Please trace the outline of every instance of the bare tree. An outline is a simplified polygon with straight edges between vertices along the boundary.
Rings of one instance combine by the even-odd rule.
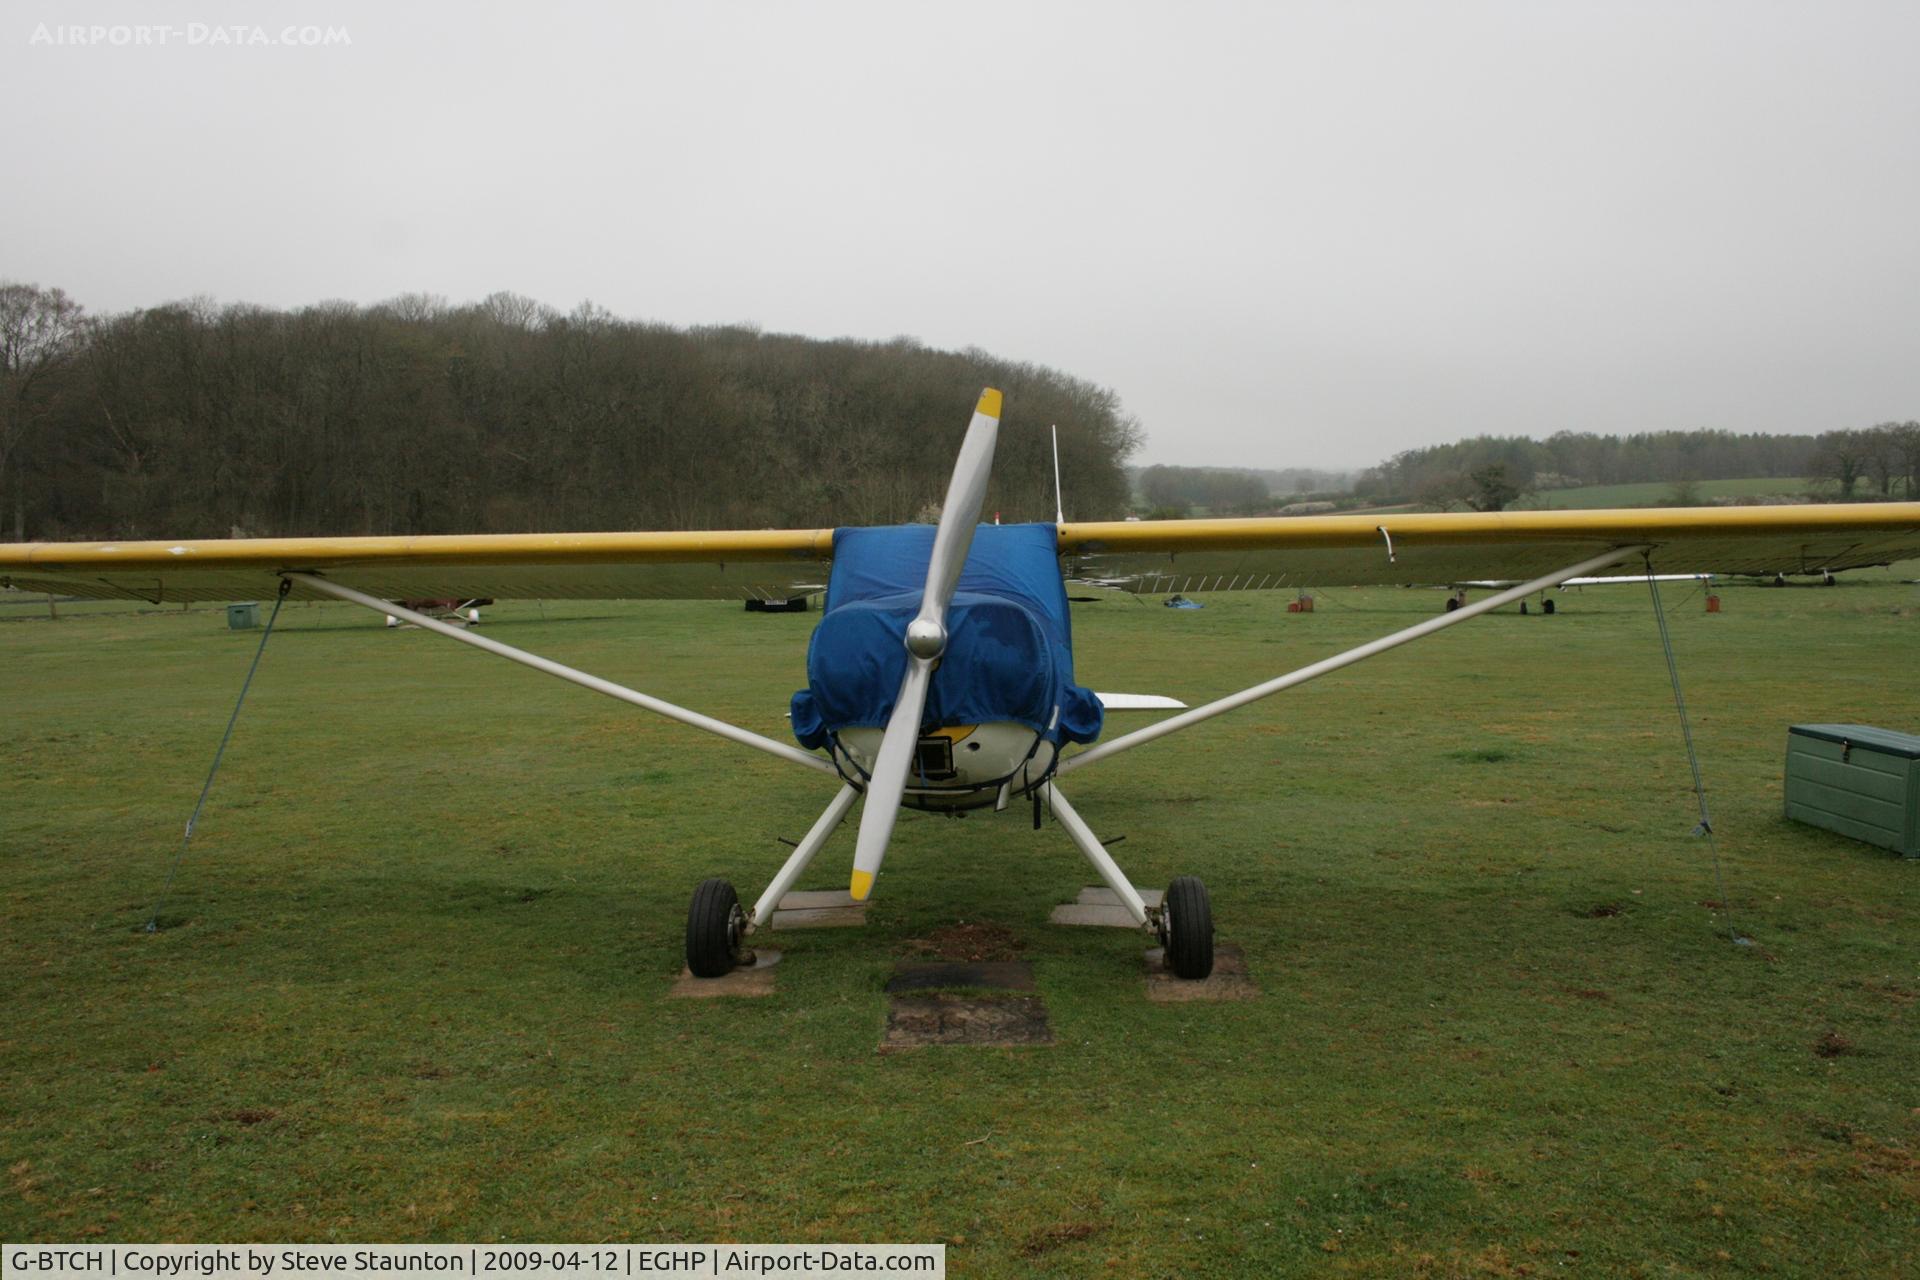
[[[1866,473],[1883,499],[1891,499],[1893,484],[1903,476],[1902,459],[1896,435],[1900,424],[1887,422],[1863,432]]]
[[[1920,422],[1909,421],[1897,425],[1889,424],[1894,449],[1898,457],[1907,500],[1920,499]]]
[[[1810,479],[1835,481],[1839,488],[1839,496],[1844,500],[1850,500],[1859,481],[1867,475],[1874,444],[1871,433],[1855,429],[1843,429],[1824,433],[1819,437],[1809,463]]]
[[[497,324],[509,329],[522,330],[535,330],[543,327],[557,316],[553,309],[533,299],[507,291],[500,291],[488,296],[480,305]]]
[[[13,540],[25,540],[25,498],[17,467],[9,475],[9,466],[50,407],[52,375],[71,360],[81,346],[87,325],[80,306],[58,288],[43,290],[32,284],[0,282],[0,495],[7,492],[7,480],[12,479]]]
[[[407,292],[395,296],[378,305],[374,310],[384,312],[405,323],[424,323],[438,319],[449,310],[448,300],[442,295],[426,292]]]

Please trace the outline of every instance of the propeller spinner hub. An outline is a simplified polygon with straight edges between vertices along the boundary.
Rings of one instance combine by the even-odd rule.
[[[925,660],[931,660],[943,654],[947,638],[946,630],[940,623],[928,618],[917,618],[908,625],[906,633],[906,647],[914,657]]]

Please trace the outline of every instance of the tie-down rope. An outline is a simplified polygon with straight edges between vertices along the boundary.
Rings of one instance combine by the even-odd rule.
[[[209,772],[192,813],[186,825],[182,843],[144,928],[145,933],[157,933],[160,910],[171,890],[175,877],[190,845],[196,826],[236,724],[241,709],[282,605],[290,590],[291,582],[283,577],[280,582],[277,596],[229,721],[215,754]]]
[[[1659,588],[1649,556],[1647,562],[1647,579],[1691,772],[1700,821],[1692,834],[1706,837],[1710,850],[1716,896],[1726,914],[1730,939],[1737,945],[1748,945],[1751,940],[1742,936],[1735,926],[1732,902],[1727,894],[1700,766],[1691,733],[1689,716],[1683,693],[1665,611],[1662,607]]]

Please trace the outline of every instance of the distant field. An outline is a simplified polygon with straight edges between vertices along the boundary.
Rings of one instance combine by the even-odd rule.
[[[1501,612],[1088,770],[1067,791],[1142,886],[1197,872],[1264,994],[1250,1003],[1157,1005],[1144,999],[1138,935],[1047,923],[1093,877],[1058,829],[1032,830],[1029,812],[902,820],[865,928],[781,934],[776,994],[753,1002],[670,1002],[688,893],[716,873],[755,896],[832,792],[825,779],[339,605],[292,608],[270,648],[158,934],[141,934],[256,641],[213,612],[33,614],[0,627],[0,1240],[945,1240],[954,1276],[1912,1275],[1920,1224],[1920,863],[1780,820],[1785,726],[1855,720],[1920,730],[1920,598],[1911,564],[1822,587],[1721,587],[1724,613],[1677,589],[1666,596],[1734,908],[1719,903],[1644,590],[1586,588],[1550,617]],[[1438,613],[1441,591],[1324,590],[1316,613],[1288,614],[1284,595],[1209,595],[1198,613],[1116,599],[1074,606],[1080,678],[1095,687],[1206,699]],[[745,615],[735,604],[512,604],[488,611],[487,633],[779,736],[815,615]],[[1044,1049],[878,1052],[891,966],[932,930],[959,921],[1004,925],[1032,963],[1058,1042]],[[853,834],[842,830],[806,882],[844,887]]]
[[[1575,509],[1658,506],[1671,504],[1678,483],[1664,481],[1632,484],[1602,485],[1529,493],[1510,508],[1514,510]],[[1742,478],[1694,482],[1694,491],[1700,501],[1727,498],[1762,497],[1778,495],[1802,496],[1810,492],[1810,481],[1791,478]],[[1337,514],[1359,514],[1416,509],[1407,503],[1399,506],[1352,508]],[[1188,514],[1195,519],[1212,514],[1204,507],[1194,507]]]
[[[1675,481],[1592,486],[1535,493],[1514,504],[1513,509],[1590,509],[1666,505],[1678,487]],[[1806,480],[1781,478],[1744,478],[1694,482],[1694,490],[1702,499],[1806,494],[1809,486]]]

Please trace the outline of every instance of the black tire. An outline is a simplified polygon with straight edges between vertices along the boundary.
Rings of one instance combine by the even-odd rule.
[[[1193,875],[1173,878],[1165,894],[1161,924],[1166,966],[1178,977],[1185,980],[1200,980],[1210,976],[1214,961],[1214,930],[1208,893],[1202,881]]]
[[[745,920],[735,888],[724,878],[710,878],[700,884],[692,897],[687,918],[685,951],[688,970],[696,977],[715,978],[731,972],[739,963]]]
[[[1529,614],[1529,606],[1527,601],[1521,600],[1519,610],[1520,614],[1525,615]]]
[[[1542,613],[1550,616],[1556,612],[1556,602],[1550,598],[1544,598],[1542,601]]]
[[[1461,601],[1456,597],[1450,596],[1445,603],[1445,611],[1450,612],[1457,611],[1461,606]]]

